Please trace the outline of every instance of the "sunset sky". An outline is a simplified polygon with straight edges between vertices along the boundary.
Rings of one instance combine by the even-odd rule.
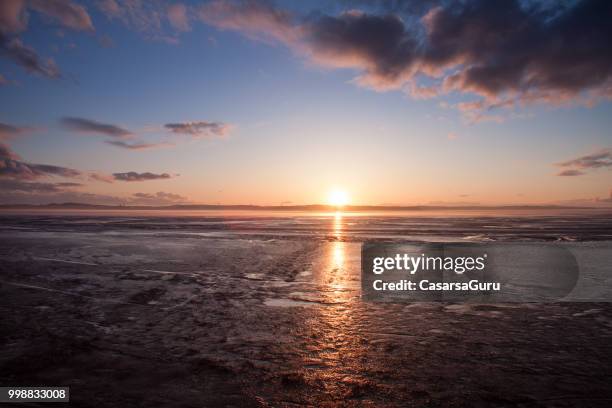
[[[77,202],[107,204],[221,203],[226,204],[324,204],[331,191],[346,191],[352,204],[485,204],[550,203],[610,205],[612,177],[612,1],[539,2],[535,1],[400,2],[366,1],[277,2],[251,1],[125,1],[1,0],[0,7],[0,185],[2,203]]]

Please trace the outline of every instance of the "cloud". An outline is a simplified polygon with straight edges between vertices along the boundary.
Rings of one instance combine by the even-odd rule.
[[[20,127],[0,122],[0,140],[4,140],[19,136],[32,130],[31,128],[27,127]]]
[[[215,0],[201,6],[198,13],[200,19],[205,22],[221,29],[239,31],[253,38],[265,40],[272,39],[290,45],[297,45],[301,36],[300,29],[296,24],[291,13],[275,8],[268,2],[250,0],[242,1],[235,1]]]
[[[164,125],[164,129],[175,134],[182,134],[191,136],[195,138],[221,138],[229,134],[233,128],[233,125],[220,122],[198,121],[193,122],[171,123]],[[98,134],[104,136],[110,136],[114,138],[121,139],[129,138],[135,136],[135,133],[116,125],[99,122],[94,120],[76,117],[63,117],[60,122],[64,128],[73,131],[84,133]],[[132,150],[142,150],[154,148],[173,146],[173,143],[163,142],[156,143],[134,142],[130,143],[122,140],[108,140],[106,143],[120,148]],[[162,128],[154,127],[144,131],[158,131]]]
[[[563,167],[571,167],[579,169],[593,169],[607,167],[612,167],[612,148],[605,148],[596,152],[589,154],[573,159],[564,162],[558,163],[558,166]]]
[[[170,44],[175,44],[179,42],[175,35],[166,33],[168,23],[173,29],[173,31],[186,31],[190,30],[187,10],[182,9],[182,4],[178,4],[168,7],[167,2],[146,0],[100,0],[96,2],[98,9],[110,19],[115,19],[120,21],[127,27],[140,33],[148,39],[160,41]]]
[[[24,2],[23,0],[4,0],[0,2],[0,32],[16,32],[23,31],[27,26],[27,16],[25,15]]]
[[[0,177],[6,177],[18,179],[34,179],[46,176],[73,177],[78,177],[81,173],[77,170],[64,167],[42,164],[33,164],[7,158],[0,158]]]
[[[317,14],[304,19],[295,18],[289,12],[274,8],[268,2],[216,0],[203,6],[200,10],[200,18],[205,22],[221,29],[238,31],[252,38],[278,41],[290,47],[321,65],[337,68],[352,68],[361,71],[355,82],[379,90],[400,89],[416,73],[419,59],[419,44],[415,35],[407,29],[400,17],[394,14],[374,15],[355,10],[347,11],[335,16]]]
[[[605,148],[596,152],[578,157],[577,158],[555,164],[558,166],[566,169],[559,172],[557,175],[562,176],[578,176],[586,174],[590,170],[605,168],[612,168],[612,148]]]
[[[97,6],[99,10],[110,18],[114,18],[118,17],[121,13],[121,9],[118,3],[114,0],[97,0]]]
[[[72,188],[80,187],[83,185],[79,183],[59,183],[37,182],[30,182],[18,180],[4,179],[0,179],[0,191],[7,192],[46,193],[62,192]]]
[[[56,79],[62,77],[53,59],[48,59],[44,62],[35,50],[23,44],[19,38],[11,38],[0,32],[0,54],[11,60],[16,64],[24,68],[27,72],[37,74],[52,79]]]
[[[17,33],[27,29],[28,21],[28,9],[38,12],[58,22],[63,26],[71,29],[83,31],[95,31],[92,22],[86,8],[69,0],[3,0],[0,4],[0,32],[7,33]]]
[[[46,15],[58,21],[64,26],[75,30],[88,31],[95,31],[90,17],[84,7],[67,0],[28,0],[28,6],[32,9]]]
[[[7,146],[0,143],[0,177],[26,180],[30,180],[42,177],[50,176],[69,177],[67,178],[77,177],[81,175],[80,171],[74,169],[52,165],[28,163],[21,160],[21,158],[17,155]]]
[[[512,0],[499,3],[486,0],[430,3],[429,8],[388,7],[387,11],[376,15],[353,9],[336,15],[313,13],[306,17],[300,17],[272,6],[268,2],[216,0],[201,7],[199,15],[201,20],[220,29],[237,31],[251,38],[279,42],[321,65],[336,68],[352,68],[359,72],[355,83],[381,91],[396,89],[414,93],[414,97],[426,97],[453,92],[480,95],[482,104],[478,109],[484,113],[478,119],[499,120],[495,115],[487,115],[486,110],[513,107],[533,103],[556,105],[567,103],[593,103],[612,97],[612,54],[609,50],[609,40],[612,36],[612,3],[605,0],[585,0],[577,2],[528,2]],[[418,85],[421,77],[430,78],[434,85],[425,87]],[[399,17],[398,11],[405,13],[422,13]],[[396,4],[376,2],[379,7]]]
[[[149,172],[139,173],[131,171],[133,172],[113,173],[114,179],[119,181],[136,182],[152,180],[169,179],[173,177],[170,174],[166,173],[157,174]]]
[[[81,175],[81,172],[77,170],[69,168],[58,166],[42,164],[34,164],[28,163],[27,165],[33,170],[35,174],[42,175],[46,175],[66,177],[77,177]]]
[[[117,19],[130,28],[142,32],[152,32],[160,30],[162,25],[162,20],[163,14],[158,2],[146,0],[103,0],[97,2],[98,9],[110,19]]]
[[[0,5],[0,54],[22,67],[28,72],[41,75],[51,79],[56,79],[62,77],[59,70],[52,59],[43,60],[34,49],[24,44],[16,35],[26,30],[28,23],[28,9],[39,13],[51,19],[59,22],[62,26],[76,30],[87,31],[95,31],[92,22],[85,8],[68,0],[1,0]]]
[[[125,138],[133,135],[132,132],[115,125],[98,122],[93,120],[75,117],[65,117],[61,119],[61,123],[65,128],[76,132],[97,134],[119,138]]]
[[[176,3],[168,6],[167,13],[168,19],[170,23],[176,30],[183,31],[190,31],[191,29],[187,12],[187,8],[184,4],[180,3]]]
[[[560,176],[578,176],[587,174],[582,171],[573,169],[567,169],[569,170],[564,170],[559,172],[557,175]]]
[[[112,175],[105,174],[96,172],[92,172],[88,175],[90,180],[107,183],[113,183],[115,179]]]
[[[135,136],[135,133],[116,125],[99,122],[94,120],[76,117],[65,117],[61,119],[61,123],[66,129],[78,132],[85,133],[96,134],[104,136],[109,136],[118,139],[123,139]],[[172,146],[171,143],[164,142],[156,143],[134,142],[130,143],[123,140],[107,140],[106,143],[120,148],[132,150],[142,150],[163,147]],[[209,132],[221,132],[225,131],[222,125],[214,124],[209,124]],[[201,129],[200,131],[203,135],[207,129]]]
[[[356,11],[348,11],[336,17],[324,16],[308,24],[306,40],[309,42],[311,58],[321,64],[333,67],[350,68],[356,68],[362,71],[355,81],[361,85],[379,90],[398,89],[415,73],[416,65],[418,58],[417,42],[413,34],[408,31],[399,17],[395,15],[371,15]]]
[[[117,140],[110,140],[105,142],[107,143],[121,148],[132,150],[142,150],[161,147],[171,146],[171,144],[169,143],[129,143]]]
[[[165,128],[171,132],[177,134],[184,134],[196,137],[223,137],[229,134],[232,129],[232,125],[219,122],[197,121],[195,122],[171,123],[165,125]]]
[[[15,153],[6,145],[2,143],[0,143],[0,160],[2,159],[17,160],[21,160],[20,156],[19,156]]]

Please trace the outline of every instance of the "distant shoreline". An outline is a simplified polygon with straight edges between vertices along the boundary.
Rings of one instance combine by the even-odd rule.
[[[338,211],[349,212],[372,211],[390,212],[397,211],[432,211],[465,210],[469,211],[492,210],[612,210],[612,207],[606,207],[547,205],[501,205],[495,206],[477,205],[455,206],[424,205],[404,206],[364,205],[350,205],[339,208],[334,206],[317,204],[311,205],[285,205],[271,206],[249,205],[217,205],[197,204],[154,206],[133,206],[129,205],[123,206],[95,205],[80,203],[62,203],[58,204],[35,205],[23,204],[6,204],[0,205],[0,210],[86,210],[116,210],[120,211],[133,210],[137,211],[150,210],[194,211],[203,210],[284,211],[334,212]]]

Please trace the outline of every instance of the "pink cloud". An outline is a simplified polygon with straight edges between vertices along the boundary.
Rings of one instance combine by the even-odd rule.
[[[171,25],[176,29],[180,31],[190,31],[191,29],[189,20],[187,7],[181,3],[176,3],[168,6],[167,13],[168,19]]]

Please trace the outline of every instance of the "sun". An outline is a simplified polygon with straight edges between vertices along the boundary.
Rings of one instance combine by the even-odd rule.
[[[337,207],[341,207],[347,205],[349,202],[349,197],[347,193],[345,191],[341,190],[334,190],[330,192],[328,199],[328,203],[333,206]]]

